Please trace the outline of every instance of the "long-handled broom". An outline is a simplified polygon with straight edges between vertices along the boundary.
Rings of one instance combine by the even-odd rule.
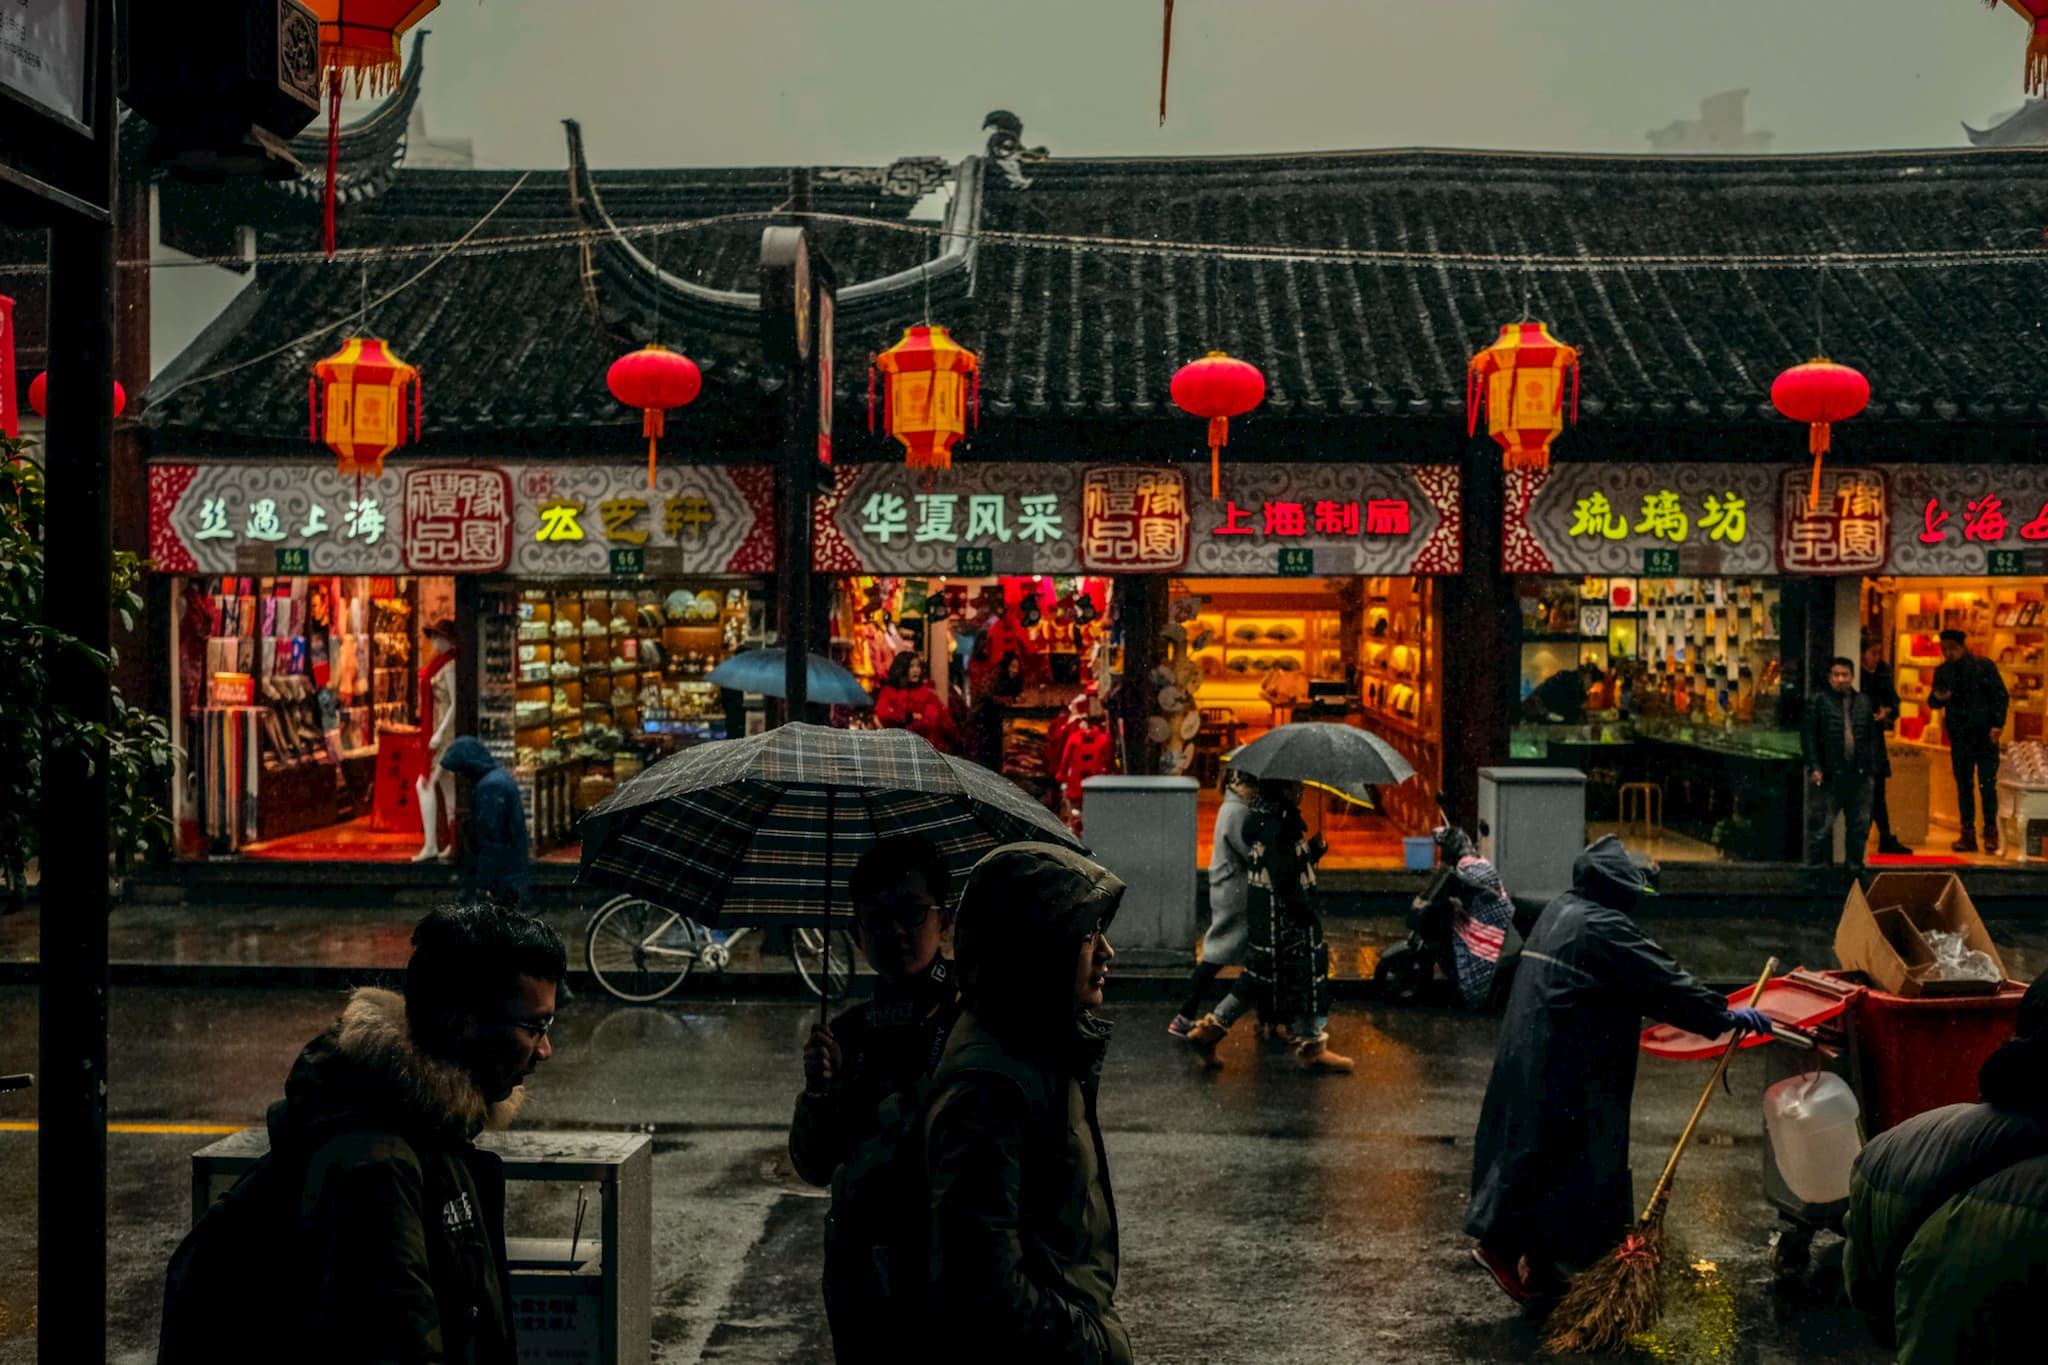
[[[1552,1353],[1567,1354],[1620,1349],[1637,1335],[1655,1326],[1663,1310],[1664,1219],[1674,1172],[1708,1104],[1739,1047],[1739,1034],[1725,1049],[1656,1184],[1644,1212],[1616,1250],[1576,1275],[1546,1324],[1545,1348]],[[1777,958],[1771,958],[1751,993],[1748,1003],[1753,1009],[1777,969]]]

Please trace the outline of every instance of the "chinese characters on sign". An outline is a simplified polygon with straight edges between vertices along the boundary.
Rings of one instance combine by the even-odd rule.
[[[1572,522],[1567,534],[1572,538],[1595,537],[1618,542],[1634,536],[1646,536],[1676,544],[1686,544],[1695,531],[1703,533],[1700,539],[1739,545],[1747,539],[1747,500],[1733,492],[1706,495],[1699,504],[1700,514],[1696,523],[1688,514],[1678,493],[1665,488],[1642,495],[1639,519],[1633,524],[1603,493],[1595,491],[1573,502]]]
[[[507,566],[512,548],[512,505],[510,476],[498,469],[417,469],[406,472],[404,488],[404,542],[408,567],[418,572],[496,572]]]
[[[1187,477],[1179,470],[1170,468],[1102,467],[1088,469],[1084,479],[1081,542],[1082,566],[1093,571],[1178,569],[1185,564],[1189,548],[1189,510]]]
[[[1252,524],[1250,510],[1231,501],[1226,504],[1223,524],[1212,529],[1212,535],[1262,535],[1267,537],[1344,536],[1404,536],[1412,533],[1411,503],[1405,499],[1368,499],[1362,506],[1356,501],[1319,500],[1312,502],[1268,501],[1262,504],[1259,525]]]
[[[1005,493],[918,493],[908,496],[886,490],[870,494],[860,505],[860,530],[885,546],[900,538],[916,544],[990,541],[1007,544],[1015,540],[1036,545],[1064,539],[1064,513],[1055,494],[1013,496]],[[1013,500],[1017,511],[1014,520],[1009,513]]]
[[[2013,528],[2006,514],[2004,499],[1988,490],[1975,499],[1961,501],[1960,539],[1964,543],[1998,544],[2009,538]],[[1922,509],[1923,528],[1917,539],[1924,545],[1944,544],[1956,514],[1944,507],[1941,499],[1928,497]],[[2048,500],[2044,500],[2038,512],[2031,519],[2017,526],[2017,536],[2026,541],[2048,541]],[[2015,517],[2024,513],[2016,506]]]
[[[376,495],[364,495],[343,500],[345,538],[375,545],[382,540],[387,526],[386,516]],[[275,543],[286,539],[276,499],[262,498],[248,502],[243,534],[246,539]],[[195,541],[223,540],[232,541],[237,537],[226,497],[210,497],[201,501],[198,527],[192,535]],[[310,504],[307,520],[296,532],[301,539],[328,533],[330,528],[325,507],[318,502]]]
[[[1809,512],[1810,475],[1794,470],[1784,474],[1780,492],[1781,542],[1781,567],[1792,572],[1861,573],[1882,571],[1888,559],[1890,546],[1885,475],[1876,470],[1830,469],[1821,475],[1817,508]]]

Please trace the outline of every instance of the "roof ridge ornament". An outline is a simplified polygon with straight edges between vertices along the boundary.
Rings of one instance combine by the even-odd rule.
[[[1015,189],[1027,188],[1034,182],[1023,173],[1023,162],[1047,160],[1050,155],[1044,146],[1025,148],[1022,138],[1024,124],[1016,114],[1006,110],[995,110],[987,115],[982,126],[984,131],[993,129],[987,143],[987,156],[1003,174],[1005,186]]]

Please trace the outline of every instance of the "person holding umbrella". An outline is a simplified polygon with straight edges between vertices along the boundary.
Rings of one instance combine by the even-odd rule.
[[[831,1186],[836,1169],[883,1126],[879,1108],[892,1096],[912,1097],[931,1073],[960,1014],[960,990],[954,966],[941,949],[953,917],[947,906],[951,878],[944,859],[929,839],[912,835],[887,838],[870,847],[855,866],[849,886],[861,952],[878,977],[871,1000],[841,1013],[829,1026],[814,1026],[802,1057],[806,1086],[797,1103],[788,1141],[793,1166],[801,1177],[815,1186]],[[833,1257],[828,1256],[822,1289],[836,1348],[841,1359],[857,1359],[857,1345],[880,1339],[861,1302]]]
[[[1477,1240],[1472,1255],[1509,1297],[1532,1312],[1545,1312],[1563,1295],[1568,1279],[1616,1246],[1633,1217],[1629,1163],[1629,1125],[1641,1021],[1646,1016],[1709,1038],[1736,1031],[1769,1032],[1769,1017],[1754,1009],[1729,1010],[1726,998],[1690,976],[1634,923],[1628,912],[1653,889],[1654,868],[1639,867],[1619,838],[1608,834],[1584,850],[1575,863],[1573,887],[1546,906],[1527,938],[1510,992],[1477,1131],[1466,1231]]]
[[[1203,1016],[1186,1038],[1207,1069],[1221,1068],[1215,1051],[1234,1022],[1257,1004],[1275,1020],[1292,1019],[1292,1051],[1297,1067],[1307,1073],[1348,1074],[1355,1063],[1329,1048],[1326,1025],[1330,1006],[1329,957],[1320,922],[1310,900],[1316,881],[1316,866],[1326,850],[1321,836],[1310,837],[1299,810],[1300,782],[1268,778],[1258,781],[1243,837],[1249,860],[1246,878],[1248,935],[1244,972],[1216,1011]]]

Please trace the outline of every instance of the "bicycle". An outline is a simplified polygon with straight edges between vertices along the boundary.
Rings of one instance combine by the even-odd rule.
[[[678,912],[665,909],[624,893],[603,904],[593,915],[586,930],[586,959],[600,986],[613,997],[629,1003],[652,1003],[675,992],[694,968],[721,974],[729,964],[733,948],[755,933],[767,933],[757,926],[744,926],[728,932],[706,927]],[[847,931],[833,929],[828,960],[824,932],[813,924],[788,929],[786,949],[792,965],[812,993],[835,1001],[845,996],[852,978],[854,941]]]

